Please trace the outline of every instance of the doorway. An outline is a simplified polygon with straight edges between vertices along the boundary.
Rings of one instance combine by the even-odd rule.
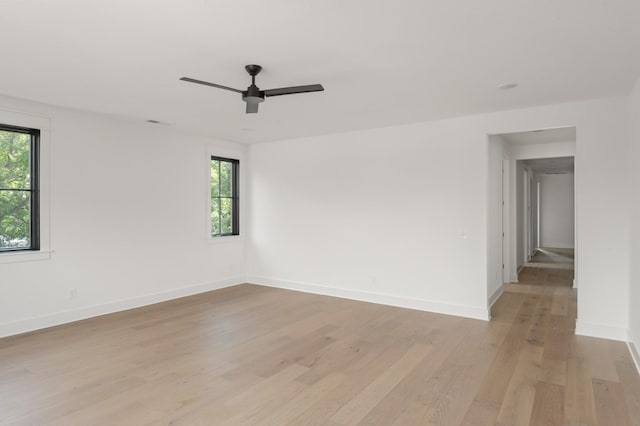
[[[518,282],[518,275],[528,262],[550,264],[557,269],[562,262],[540,262],[539,252],[543,259],[550,259],[542,250],[575,250],[575,175],[576,131],[573,127],[489,135],[489,188],[488,273],[487,294],[489,307],[499,297],[505,284]],[[577,253],[567,254],[573,264],[577,259]],[[560,197],[564,201],[558,204]],[[500,274],[494,273],[499,268]]]

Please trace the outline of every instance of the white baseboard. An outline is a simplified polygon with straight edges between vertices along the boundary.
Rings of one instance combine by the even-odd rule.
[[[489,311],[485,308],[452,304],[409,297],[357,290],[333,287],[315,284],[297,282],[253,276],[248,276],[246,282],[265,286],[336,297],[393,306],[424,311],[451,315],[487,321],[489,320]]]
[[[488,310],[489,318],[491,318],[491,308],[504,292],[504,283],[500,285],[500,287],[489,297],[488,304]]]
[[[52,314],[24,319],[0,324],[0,338],[32,331],[94,317],[144,306],[192,295],[228,287],[246,282],[245,276],[226,279],[214,282],[198,284],[132,298],[118,300],[107,303],[58,312]]]
[[[628,338],[628,333],[627,329],[603,324],[588,323],[582,322],[578,319],[576,322],[576,327],[575,334],[577,335],[601,338],[626,342]]]
[[[629,340],[627,343],[628,347],[637,370],[640,375],[640,352],[639,352],[637,347],[634,343],[633,341]]]

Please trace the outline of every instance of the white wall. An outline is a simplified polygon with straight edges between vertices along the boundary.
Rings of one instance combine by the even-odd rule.
[[[246,269],[253,282],[377,301],[480,318],[487,318],[488,210],[487,204],[488,160],[487,135],[572,125],[577,127],[576,179],[578,275],[581,279],[578,306],[578,334],[627,339],[629,324],[629,233],[628,168],[619,166],[628,156],[628,98],[615,98],[516,110],[396,127],[256,145],[251,146],[249,241]],[[0,324],[4,335],[243,281],[244,244],[242,239],[213,245],[204,236],[206,209],[206,173],[203,159],[210,143],[242,153],[242,147],[172,131],[167,128],[0,97],[0,110],[19,110],[51,117],[51,247],[54,251],[49,260],[0,264]],[[632,333],[638,333],[637,318],[632,315]],[[77,298],[69,299],[69,289],[77,288]]]
[[[637,261],[640,257],[640,143],[640,79],[639,79],[631,96],[630,109],[631,144],[630,167],[632,173],[631,180],[630,195],[632,208],[631,256],[634,261],[631,264],[630,290],[629,297],[629,339],[631,342],[632,351],[635,356],[637,366],[640,372],[640,262]]]
[[[516,264],[518,272],[523,267],[526,262],[527,253],[524,248],[525,232],[525,198],[525,192],[524,188],[525,182],[524,178],[525,170],[522,162],[518,161],[516,164],[516,178],[515,182],[516,194],[516,215],[515,220],[517,228],[516,241],[516,256],[517,262]]]
[[[206,235],[207,167],[207,151],[209,147],[243,155],[245,147],[176,132],[169,127],[123,120],[112,117],[54,107],[3,97],[0,101],[0,123],[9,111],[20,111],[26,116],[50,117],[51,170],[49,175],[51,191],[50,220],[51,254],[48,260],[5,263],[8,257],[0,258],[0,336],[7,335],[220,287],[244,281],[245,245],[242,238],[226,243],[210,243]],[[77,297],[70,298],[70,289],[76,289]]]
[[[515,218],[511,179],[512,179],[514,164],[511,158],[509,146],[507,143],[503,143],[503,181],[502,185],[503,197],[503,209],[502,213],[503,227],[502,245],[503,279],[503,283],[517,282],[517,277],[514,259],[515,258],[512,234],[514,228]]]
[[[256,145],[250,146],[251,168],[250,186],[252,211],[261,213],[251,216],[251,247],[247,271],[251,282],[289,287],[483,318],[487,316],[486,258],[487,134],[475,135],[474,129],[453,120]]]
[[[539,195],[538,191],[539,185],[539,176],[534,171],[530,190],[531,198],[531,245],[530,249],[531,255],[535,254],[535,250],[540,246],[540,242],[538,225],[539,219]]]
[[[515,161],[515,167],[516,173],[515,180],[514,197],[516,205],[514,218],[517,226],[515,238],[515,247],[514,254],[516,257],[516,269],[518,271],[528,262],[534,251],[533,224],[533,208],[534,210],[532,185],[533,181],[533,171],[521,161]]]
[[[574,176],[572,172],[568,174],[542,174],[538,177],[540,184],[540,237],[541,239],[540,246],[550,248],[574,248]]]
[[[509,148],[510,156],[515,160],[520,160],[544,158],[551,158],[575,156],[576,150],[576,141],[563,141],[561,142],[555,142],[532,144],[509,144]]]
[[[503,159],[505,154],[504,147],[505,143],[502,137],[498,135],[489,136],[488,181],[488,195],[487,262],[487,298],[489,305],[496,301],[502,291],[503,277]]]
[[[536,219],[535,210],[537,206],[535,203],[535,186],[534,173],[532,169],[530,169],[528,175],[528,184],[527,188],[528,200],[528,215],[527,219],[528,223],[528,231],[527,240],[528,246],[526,247],[528,254],[528,260],[532,257],[537,247],[535,243],[535,229],[534,223]]]
[[[539,128],[578,126],[577,156],[578,250],[585,261],[578,265],[582,273],[578,326],[579,333],[617,338],[626,337],[629,256],[619,248],[629,246],[627,170],[618,164],[628,155],[627,98],[608,99],[517,110],[396,127],[263,144],[251,146],[250,203],[253,212],[248,250],[248,276],[252,282],[406,305],[478,317],[487,316],[487,197],[488,163],[487,134],[500,134]],[[600,226],[605,217],[610,226]]]

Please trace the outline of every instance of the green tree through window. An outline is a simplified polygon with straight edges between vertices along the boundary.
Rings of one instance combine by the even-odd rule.
[[[238,190],[239,160],[216,157],[211,157],[211,236],[215,237],[218,236],[239,235],[239,203]]]
[[[38,153],[39,131],[35,129],[28,129],[0,124],[0,251],[25,250],[39,250],[39,211],[38,170]]]

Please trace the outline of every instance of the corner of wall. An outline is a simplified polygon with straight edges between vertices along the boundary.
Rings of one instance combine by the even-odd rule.
[[[478,307],[453,304],[410,297],[392,295],[383,293],[369,292],[358,290],[334,287],[311,283],[305,283],[276,279],[254,276],[247,276],[247,283],[271,287],[340,298],[379,304],[461,317],[486,321],[490,321],[490,314],[489,309]]]
[[[640,157],[640,125],[637,121],[640,117],[640,76],[630,94],[629,115],[630,136],[629,141],[629,168],[631,172],[630,188],[631,208],[631,239],[630,252],[631,258],[637,257],[640,247],[638,240],[640,233],[640,197],[637,193],[638,185],[640,185],[640,173],[636,170],[635,166]],[[628,340],[628,347],[637,369],[640,373],[640,327],[639,301],[640,289],[640,269],[635,263],[631,262],[629,281],[628,307],[629,311],[628,320],[629,333]]]
[[[638,372],[640,375],[640,353],[637,346],[633,341],[631,337],[627,343],[630,353],[635,365]]]
[[[489,297],[488,302],[488,308],[490,314],[490,312],[492,307],[504,292],[505,285],[504,283],[500,285],[500,287]]]
[[[581,321],[577,319],[575,333],[576,335],[600,338],[613,340],[627,342],[629,334],[627,329],[622,328],[605,324],[590,323]]]

